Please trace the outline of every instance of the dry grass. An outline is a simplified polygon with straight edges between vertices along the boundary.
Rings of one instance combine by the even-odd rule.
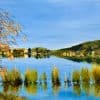
[[[35,70],[27,70],[25,74],[25,82],[28,83],[37,83],[38,77],[38,72]]]
[[[90,81],[90,73],[88,69],[89,68],[82,68],[81,72],[81,76],[82,82],[84,82],[89,83]]]
[[[72,76],[72,81],[78,83],[80,83],[80,72],[78,70],[74,70],[76,71],[73,71]]]
[[[11,71],[7,72],[3,79],[4,84],[5,83],[9,83],[13,85],[18,85],[22,83],[21,73],[16,69],[12,69]]]
[[[100,83],[100,67],[94,67],[92,70],[93,80],[95,83]]]
[[[52,83],[58,85],[60,84],[59,71],[55,66],[52,71],[51,77],[52,79]]]

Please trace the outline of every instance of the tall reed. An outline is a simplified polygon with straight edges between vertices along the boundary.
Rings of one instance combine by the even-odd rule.
[[[60,84],[59,71],[56,67],[54,67],[51,74],[52,81],[53,85],[60,85]]]
[[[80,82],[80,72],[78,70],[74,70],[76,71],[73,71],[72,76],[72,81],[77,84],[81,83]]]
[[[28,70],[30,69],[26,70],[25,77],[25,83],[37,83],[38,77],[38,72],[35,70]]]
[[[4,83],[9,83],[13,85],[17,85],[22,84],[22,81],[21,74],[18,70],[14,68],[15,69],[13,69],[10,71],[9,71],[5,74],[3,80],[2,78],[3,82]]]
[[[90,81],[90,73],[88,69],[89,68],[82,68],[81,72],[81,76],[82,82],[84,82],[89,83]]]
[[[96,84],[100,83],[100,67],[94,67],[92,70],[93,80]]]

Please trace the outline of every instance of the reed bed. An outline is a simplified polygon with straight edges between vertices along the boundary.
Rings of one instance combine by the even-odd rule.
[[[99,83],[100,85],[100,67],[95,67],[92,69],[93,80],[97,85]]]
[[[38,78],[38,72],[35,70],[28,70],[30,69],[26,70],[25,77],[25,83],[30,83],[37,84]]]
[[[73,71],[72,76],[72,82],[75,84],[79,84],[80,82],[80,72],[78,70],[74,70],[76,71]]]
[[[52,84],[55,85],[60,85],[60,82],[59,71],[56,67],[54,67],[51,74]]]
[[[82,68],[81,73],[81,78],[82,82],[84,82],[89,83],[90,81],[90,73],[88,69],[89,68]]]
[[[88,68],[84,68],[84,66],[80,71],[78,70],[74,70],[72,73],[72,79],[71,79],[73,83],[73,84],[88,83],[90,84],[91,82],[96,84],[100,84],[100,67],[94,67],[91,72]],[[7,71],[6,73],[2,75],[2,82],[5,83],[10,83],[12,85],[17,85],[22,84],[23,81],[21,75],[20,71],[18,71],[18,70],[14,68],[15,69],[10,70],[12,71]],[[45,72],[42,73],[38,81],[38,73],[37,71],[33,69],[34,70],[27,69],[29,70],[26,70],[24,77],[24,82],[27,83],[37,84],[38,82],[42,83],[46,83],[47,85],[47,76]],[[61,84],[60,80],[60,76],[59,71],[57,67],[54,67],[51,72],[51,81],[53,85],[59,85]]]
[[[12,85],[18,85],[22,84],[22,81],[21,74],[18,70],[14,68],[14,70],[13,68],[10,72],[9,70],[6,74],[4,74],[2,79],[3,83],[8,83]]]

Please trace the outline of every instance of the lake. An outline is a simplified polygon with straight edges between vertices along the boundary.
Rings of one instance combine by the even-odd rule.
[[[70,84],[65,84],[64,81],[64,77],[66,72],[66,76],[70,79],[72,76],[72,72],[75,70],[81,70],[83,66],[84,67],[88,68],[90,70],[95,66],[99,66],[99,64],[94,63],[80,62],[76,62],[69,60],[61,58],[58,58],[54,56],[52,56],[48,58],[38,59],[31,57],[33,58],[15,58],[11,60],[7,58],[3,58],[1,62],[1,66],[6,67],[8,71],[9,70],[12,70],[14,68],[18,69],[21,73],[22,78],[24,79],[24,75],[26,70],[29,69],[33,70],[33,69],[37,70],[39,76],[43,73],[45,72],[47,76],[47,84],[41,84],[43,85],[38,84],[34,86],[35,85],[31,85],[27,87],[25,87],[23,83],[20,87],[9,87],[6,91],[3,85],[0,86],[0,92],[3,93],[9,93],[16,94],[18,96],[24,97],[28,100],[39,100],[37,99],[46,100],[81,100],[100,100],[100,85],[86,84],[82,84],[78,86],[76,85],[75,87],[72,83]],[[52,84],[51,79],[51,75],[52,69],[56,66],[59,71],[60,76],[61,86],[57,86],[53,87]]]

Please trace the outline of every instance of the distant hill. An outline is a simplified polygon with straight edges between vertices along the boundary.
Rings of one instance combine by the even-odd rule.
[[[94,40],[96,41],[91,41],[79,44],[80,45],[76,45],[69,48],[59,49],[62,50],[66,50],[79,51],[84,51],[82,50],[89,51],[93,50],[91,51],[95,50],[94,51],[100,50],[100,40]]]
[[[67,59],[75,60],[79,61],[83,61],[88,60],[90,62],[94,61],[99,62],[100,62],[100,40],[94,40],[96,41],[91,41],[79,44],[80,45],[76,45],[69,48],[65,48],[57,50],[53,50],[52,52],[52,56],[53,55]]]

